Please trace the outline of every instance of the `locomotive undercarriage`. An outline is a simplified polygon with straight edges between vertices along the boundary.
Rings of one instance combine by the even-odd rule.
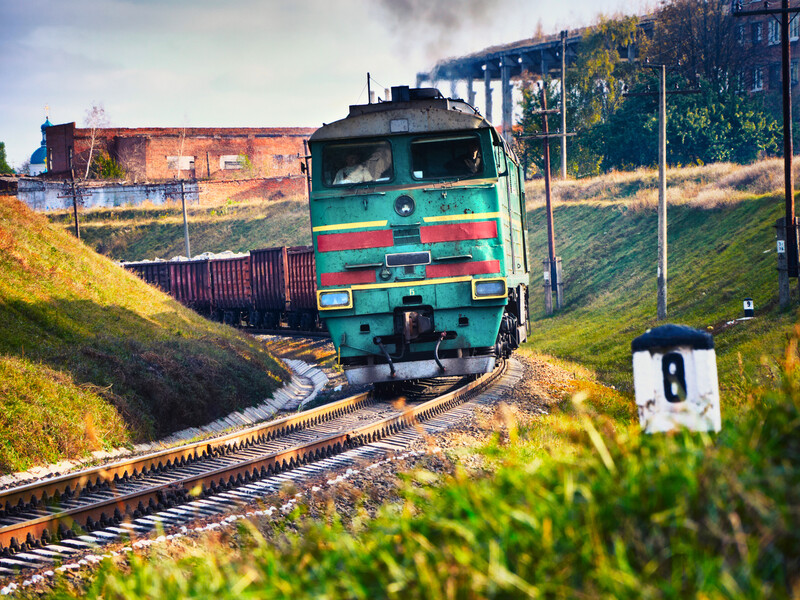
[[[446,349],[439,348],[443,341],[458,339],[458,331],[436,331],[433,307],[423,306],[396,308],[394,312],[394,330],[391,335],[375,336],[372,342],[382,350],[382,356],[373,354],[341,358],[349,383],[354,384],[437,377],[448,375],[467,375],[483,373],[493,370],[497,358],[508,358],[515,349],[527,339],[527,288],[521,285],[509,291],[509,299],[504,311],[495,345],[491,347],[466,347]],[[432,353],[429,347],[434,344]]]

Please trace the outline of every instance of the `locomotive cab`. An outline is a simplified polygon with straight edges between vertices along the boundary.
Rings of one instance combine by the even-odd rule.
[[[436,89],[392,88],[392,101],[351,107],[348,117],[319,129],[310,140],[312,162],[311,223],[317,270],[318,308],[330,331],[350,383],[358,383],[489,372],[499,356],[506,356],[526,338],[528,269],[526,252],[523,187],[517,160],[491,125],[464,101],[444,98]]]

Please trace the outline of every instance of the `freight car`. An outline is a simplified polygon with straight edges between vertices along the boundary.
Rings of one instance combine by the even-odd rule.
[[[492,370],[497,358],[508,356],[527,336],[528,268],[523,183],[517,157],[489,122],[464,101],[444,98],[437,89],[413,89],[393,87],[391,102],[351,106],[347,117],[318,129],[310,139],[311,167],[310,211],[317,270],[318,308],[336,346],[350,383],[361,383],[480,373]]]
[[[242,255],[224,253],[220,255],[206,254],[191,260],[177,259],[164,261],[123,262],[122,266],[176,298],[181,303],[212,319],[236,326],[276,329],[282,327],[310,331],[320,327],[316,307],[316,293],[313,249],[309,246],[258,249]]]

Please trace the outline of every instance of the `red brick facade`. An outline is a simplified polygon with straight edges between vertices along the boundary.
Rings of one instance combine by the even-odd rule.
[[[178,178],[222,180],[300,176],[300,158],[304,153],[303,142],[314,132],[315,128],[106,128],[95,130],[94,156],[101,150],[121,164],[131,182],[155,182]],[[52,126],[47,129],[48,177],[63,178],[69,174],[69,157],[72,150],[76,177],[83,177],[89,157],[93,130],[76,128],[74,122]]]
[[[766,91],[773,95],[780,94],[782,88],[781,75],[781,40],[779,15],[755,15],[737,18],[736,33],[738,43],[751,58],[751,67],[742,75],[743,79],[739,82],[740,88],[756,93]],[[789,37],[791,50],[790,76],[793,96],[797,95],[796,87],[800,78],[800,17],[795,13],[790,13]],[[763,4],[745,2],[741,13],[763,8]],[[789,5],[794,8],[800,6],[800,0],[790,0]],[[770,8],[780,8],[779,3],[772,2]],[[796,97],[792,101],[798,102]]]

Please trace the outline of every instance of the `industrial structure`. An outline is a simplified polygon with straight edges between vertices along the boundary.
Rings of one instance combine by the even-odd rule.
[[[521,77],[525,73],[541,77],[553,75],[560,80],[562,46],[567,67],[574,63],[578,48],[587,29],[581,28],[564,32],[564,43],[560,34],[532,38],[495,46],[465,56],[439,61],[430,71],[417,73],[417,87],[427,82],[435,83],[449,79],[451,96],[457,98],[457,83],[465,80],[467,91],[466,101],[474,107],[476,99],[475,81],[483,81],[485,105],[482,112],[487,119],[494,124],[493,113],[494,103],[492,83],[499,81],[502,107],[502,125],[498,127],[507,141],[511,141],[514,105],[512,79]],[[652,35],[654,21],[652,17],[641,17],[638,26],[645,36]],[[633,59],[638,55],[638,47],[634,44],[620,49],[620,55]]]
[[[300,127],[278,128],[76,128],[74,122],[50,126],[46,129],[47,177],[56,179],[69,177],[72,169],[76,177],[83,177],[87,170],[87,163],[102,153],[113,159],[124,169],[127,179],[135,183],[154,182],[176,179],[199,179],[226,180],[244,177],[255,178],[267,178],[300,176],[299,158],[305,154],[303,144],[316,129]]]

